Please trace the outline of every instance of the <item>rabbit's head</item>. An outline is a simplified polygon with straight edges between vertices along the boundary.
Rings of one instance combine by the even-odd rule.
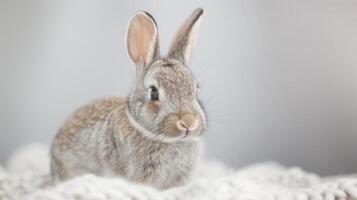
[[[192,49],[196,38],[198,27],[204,12],[203,9],[196,9],[188,19],[184,23],[177,32],[168,52],[167,56],[160,56],[159,50],[158,31],[156,23],[152,16],[145,12],[138,12],[131,18],[128,29],[127,36],[127,48],[129,56],[136,65],[136,75],[135,84],[128,98],[128,107],[127,114],[132,125],[146,136],[152,139],[167,142],[192,139],[197,138],[202,132],[206,123],[205,115],[202,106],[197,98],[197,82],[188,67]]]

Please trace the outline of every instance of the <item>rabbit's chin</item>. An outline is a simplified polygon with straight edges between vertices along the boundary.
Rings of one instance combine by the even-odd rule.
[[[189,132],[182,131],[180,132],[175,134],[175,136],[171,136],[174,134],[170,134],[160,133],[163,135],[168,139],[166,140],[177,141],[195,141],[200,139],[200,134],[195,132],[187,131]]]
[[[198,141],[200,138],[200,134],[195,133],[191,132],[185,133],[187,132],[180,132],[170,133],[158,131],[158,133],[147,130],[145,131],[140,131],[140,133],[144,135],[147,138],[152,140],[166,143],[181,142]]]

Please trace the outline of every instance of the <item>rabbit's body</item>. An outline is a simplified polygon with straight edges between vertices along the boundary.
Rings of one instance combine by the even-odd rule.
[[[194,169],[200,150],[200,138],[206,123],[205,116],[202,106],[197,98],[197,82],[187,66],[199,22],[203,13],[203,9],[196,9],[195,11],[179,30],[166,57],[160,57],[159,51],[157,25],[152,16],[145,12],[138,12],[130,21],[127,36],[127,42],[128,54],[136,66],[136,77],[134,86],[127,98],[108,98],[96,101],[77,110],[62,126],[54,139],[51,151],[51,173],[54,181],[60,181],[88,173],[105,176],[121,176],[136,182],[146,183],[159,188],[167,188],[184,184]]]
[[[183,184],[187,179],[192,171],[198,156],[200,147],[200,140],[193,140],[171,143],[165,143],[157,141],[153,141],[139,133],[134,127],[130,125],[126,112],[127,106],[127,102],[125,98],[115,97],[96,101],[77,110],[61,128],[54,141],[52,149],[52,170],[54,177],[58,179],[66,179],[86,173],[91,173],[106,176],[116,175],[125,177],[133,181],[152,184],[160,188],[164,188]],[[61,167],[56,169],[57,165]]]

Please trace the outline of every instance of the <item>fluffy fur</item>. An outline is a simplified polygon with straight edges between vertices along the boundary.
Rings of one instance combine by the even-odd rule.
[[[197,9],[186,21],[177,33],[168,55],[162,58],[159,54],[158,34],[156,22],[151,15],[145,12],[139,12],[130,19],[127,35],[127,42],[128,54],[136,66],[136,77],[134,85],[128,97],[116,97],[101,99],[82,107],[73,113],[60,129],[53,142],[51,150],[51,169],[52,179],[56,182],[68,179],[88,173],[104,176],[121,176],[136,182],[148,184],[163,189],[181,185],[185,183],[190,177],[200,153],[200,142],[199,138],[206,124],[205,114],[197,98],[197,82],[187,67],[199,21],[203,14],[203,9]],[[157,88],[159,100],[150,99],[151,87]]]

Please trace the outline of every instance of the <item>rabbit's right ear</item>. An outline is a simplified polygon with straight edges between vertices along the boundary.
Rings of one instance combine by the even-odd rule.
[[[152,16],[148,13],[142,11],[138,11],[131,19],[128,27],[127,34],[127,50],[130,57],[133,62],[138,66],[147,66],[155,59],[159,57],[158,29],[155,21]]]
[[[192,51],[192,49],[195,43],[196,37],[196,36],[200,22],[204,13],[204,11],[202,8],[198,8],[194,10],[194,11],[191,15],[182,25],[177,32],[172,43],[169,49],[168,56],[170,58],[178,59],[179,60],[183,63],[187,65],[189,63]]]

